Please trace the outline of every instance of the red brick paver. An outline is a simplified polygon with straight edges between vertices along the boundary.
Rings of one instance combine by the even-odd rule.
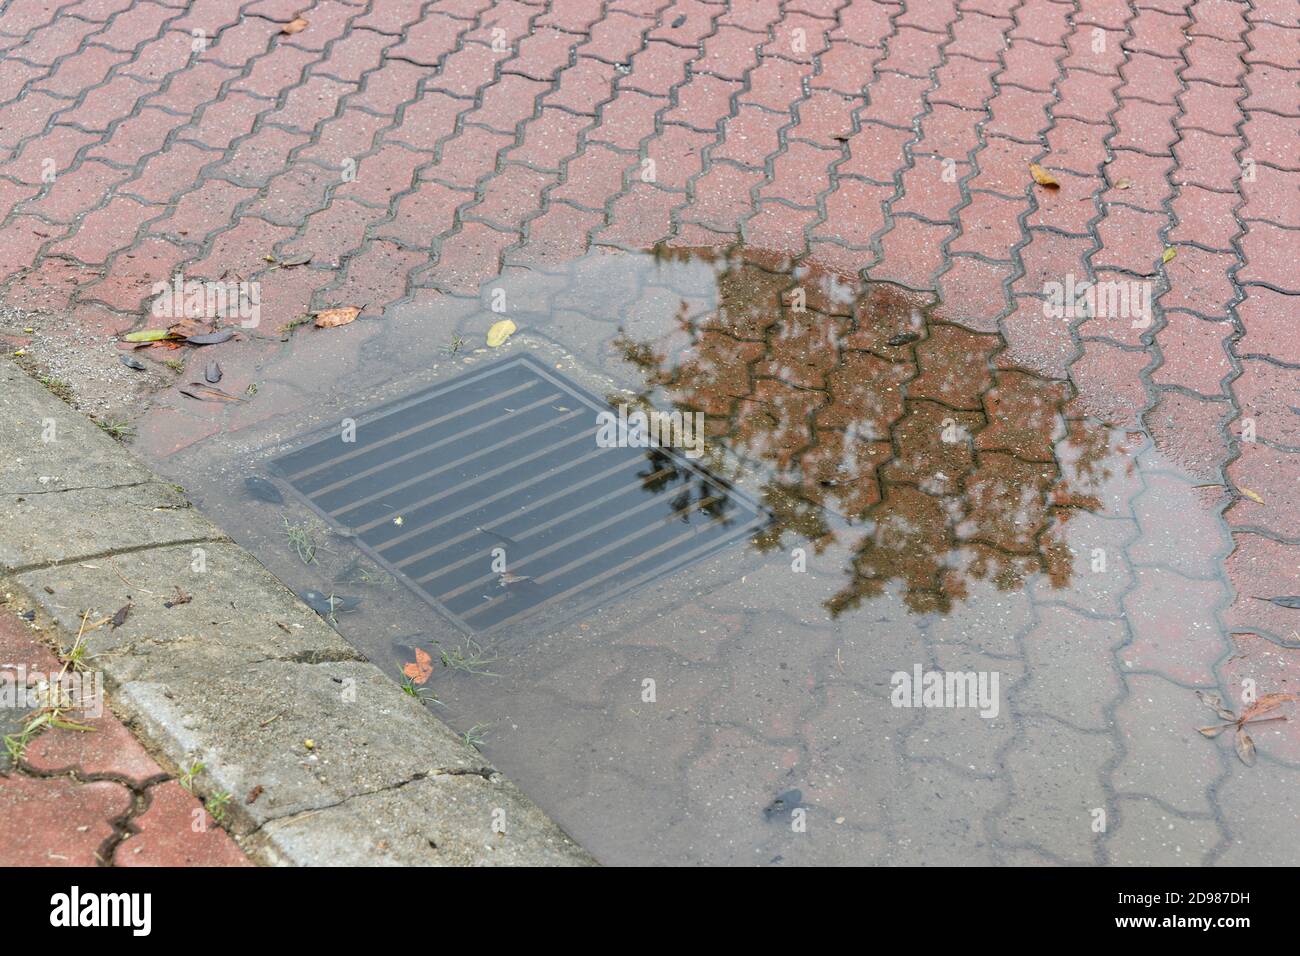
[[[0,866],[251,866],[235,842],[214,822],[195,796],[166,774],[106,706],[100,717],[77,717],[89,730],[50,729],[31,739],[18,765],[0,774]],[[32,627],[10,610],[0,608],[0,667],[16,675],[20,666],[27,675],[57,673],[62,665]],[[12,726],[20,713],[6,713],[6,733]]]

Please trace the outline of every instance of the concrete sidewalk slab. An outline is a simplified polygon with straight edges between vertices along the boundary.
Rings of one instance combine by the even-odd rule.
[[[0,496],[0,522],[7,530],[0,544],[0,565],[13,570],[29,568],[45,563],[82,561],[102,555],[126,553],[136,549],[185,542],[210,542],[220,537],[220,531],[191,508],[188,502],[171,486],[157,481],[106,488],[80,488],[44,493]],[[68,525],[65,515],[81,515],[82,521]],[[51,535],[51,528],[61,531],[57,537]]]

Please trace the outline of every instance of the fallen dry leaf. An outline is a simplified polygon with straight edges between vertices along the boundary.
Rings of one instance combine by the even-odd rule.
[[[301,254],[291,256],[285,259],[278,259],[272,255],[263,256],[263,260],[272,264],[272,271],[281,268],[289,268],[304,265],[310,262],[313,257],[311,253]]]
[[[404,664],[403,673],[415,683],[421,685],[427,682],[432,673],[431,657],[427,652],[415,647],[415,662]]]
[[[124,624],[132,609],[133,605],[129,602],[119,609],[113,616],[110,621],[110,629],[115,630]]]
[[[1276,692],[1262,696],[1245,710],[1241,716],[1240,721],[1245,723],[1275,710],[1283,704],[1297,699],[1296,695],[1288,693]]]
[[[1132,187],[1133,183],[1130,179],[1120,179],[1115,183],[1114,188],[1122,190],[1128,189]]]
[[[183,319],[168,327],[168,338],[175,338],[188,339],[192,337],[213,333],[214,329],[210,324],[190,319]]]
[[[1250,489],[1238,486],[1238,489],[1242,495],[1259,504],[1264,504],[1263,498],[1257,493]]]
[[[194,382],[182,387],[179,390],[182,395],[201,401],[242,402],[242,399],[218,388]]]
[[[1036,183],[1048,189],[1059,189],[1061,184],[1044,168],[1040,165],[1032,162],[1029,166],[1031,175]]]
[[[123,341],[134,343],[149,343],[159,341],[167,338],[174,333],[166,329],[147,329],[128,333],[123,337]]]
[[[516,323],[509,319],[504,319],[492,325],[488,331],[486,340],[489,347],[495,348],[501,346],[517,329]]]
[[[1253,766],[1255,762],[1256,750],[1253,740],[1242,728],[1238,727],[1235,737],[1236,752],[1243,763],[1248,766]]]
[[[1256,748],[1253,740],[1245,730],[1246,725],[1289,720],[1285,715],[1269,717],[1263,716],[1274,711],[1283,704],[1300,699],[1296,694],[1277,692],[1266,694],[1251,704],[1238,716],[1225,706],[1219,695],[1197,690],[1197,697],[1208,707],[1216,712],[1225,722],[1217,725],[1198,728],[1198,732],[1208,738],[1215,738],[1228,728],[1235,728],[1234,746],[1239,758],[1246,766],[1253,766],[1256,758]]]
[[[281,32],[287,35],[293,35],[298,33],[305,29],[309,26],[309,21],[302,18],[298,17],[284,26]]]
[[[213,332],[207,332],[202,334],[190,336],[186,338],[186,343],[193,345],[209,345],[220,344],[233,338],[235,333],[231,330],[226,329]]]
[[[333,328],[351,323],[359,316],[361,309],[357,307],[347,306],[327,309],[314,314],[314,323],[317,328]]]
[[[1235,713],[1225,706],[1221,698],[1218,694],[1201,691],[1197,691],[1197,696],[1199,700],[1212,710],[1220,717],[1225,720],[1235,722],[1237,719]]]
[[[1177,250],[1173,247],[1166,247],[1162,255],[1162,263],[1167,263],[1174,259],[1177,254]]]

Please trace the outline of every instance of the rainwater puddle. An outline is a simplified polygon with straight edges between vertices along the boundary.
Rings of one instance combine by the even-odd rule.
[[[1068,385],[1018,366],[1000,338],[935,319],[932,301],[891,285],[864,286],[751,250],[668,249],[639,254],[608,250],[550,269],[511,269],[474,296],[440,294],[341,330],[306,330],[255,370],[259,400],[225,414],[222,431],[156,464],[377,664],[420,694],[600,860],[609,864],[1088,863],[1114,861],[1151,836],[1139,828],[1097,836],[1094,808],[1115,814],[1124,789],[1160,792],[1218,767],[1214,748],[1177,757],[1196,766],[1125,769],[1130,749],[1114,718],[1131,700],[1122,598],[1135,584],[1124,550],[1136,533],[1129,500],[1160,467],[1145,439],[1090,419]],[[1160,496],[1159,505],[1217,528],[1189,484]],[[1208,814],[1177,833],[1194,858],[1221,837]],[[1209,628],[1168,655],[1220,655],[1221,636]],[[483,346],[488,327],[508,316],[519,328],[499,350]]]

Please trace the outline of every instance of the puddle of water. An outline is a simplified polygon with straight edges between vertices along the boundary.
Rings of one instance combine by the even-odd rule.
[[[350,354],[330,354],[330,332],[313,332],[260,371],[264,409],[157,465],[396,680],[425,679],[417,651],[429,655],[433,673],[415,689],[605,863],[890,863],[1097,862],[1101,857],[1085,808],[1114,804],[1109,775],[1124,746],[1112,734],[1123,638],[1118,600],[1134,580],[1119,555],[1133,529],[1126,503],[1139,482],[1139,439],[1083,419],[1068,386],[1017,366],[999,338],[932,318],[933,301],[890,285],[867,286],[751,250],[658,249],[648,253],[602,252],[551,270],[510,269],[474,297],[443,295],[393,313]],[[698,462],[679,449],[601,448],[593,438],[601,408],[702,414],[707,443]],[[695,542],[688,571],[636,563],[687,533]],[[480,348],[489,325],[507,315],[520,327],[502,351]],[[715,541],[697,537],[718,524],[720,499],[733,519]],[[275,477],[285,501],[247,477]],[[350,420],[358,442],[342,441]]]

